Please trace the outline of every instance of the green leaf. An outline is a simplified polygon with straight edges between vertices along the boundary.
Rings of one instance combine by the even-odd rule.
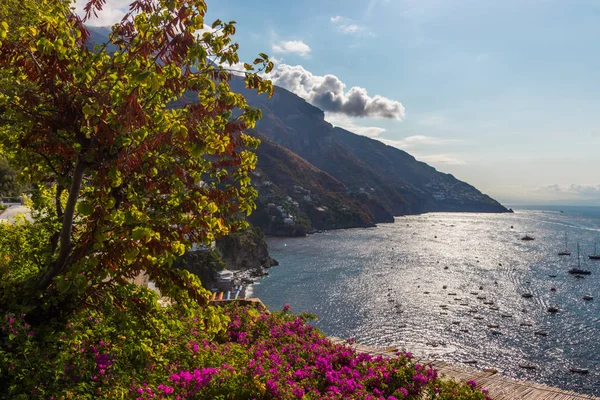
[[[59,292],[64,293],[69,289],[71,285],[71,281],[67,280],[64,279],[66,278],[59,278],[57,284],[56,282],[56,286],[59,291]]]
[[[76,207],[79,214],[86,216],[92,215],[93,211],[93,206],[89,203],[85,201],[81,201],[79,202],[78,202]]]
[[[108,176],[110,178],[111,182],[111,187],[116,188],[114,187],[119,187],[122,183],[122,176],[120,170],[113,166],[109,171]]]
[[[89,116],[94,114],[95,113],[93,109],[89,104],[85,104],[82,108],[82,111],[86,119],[90,117]]]
[[[206,147],[203,145],[197,144],[192,147],[191,152],[192,156],[197,157],[199,157],[205,153]]]
[[[132,232],[132,238],[135,240],[140,240],[146,237],[146,229],[142,227],[135,227]]]
[[[135,248],[128,251],[124,254],[125,258],[125,259],[129,264],[133,263],[136,259],[139,253],[139,249]]]
[[[148,71],[144,71],[144,72],[139,73],[134,77],[135,81],[140,82],[142,82],[146,80],[150,74],[152,72]]]

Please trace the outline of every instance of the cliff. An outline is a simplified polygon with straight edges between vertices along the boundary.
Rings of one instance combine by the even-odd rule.
[[[227,269],[234,270],[253,269],[268,268],[278,264],[275,260],[270,257],[263,233],[259,227],[253,227],[248,230],[233,232],[226,237],[217,241],[216,246]]]
[[[470,212],[510,212],[505,207],[472,186],[417,160],[408,153],[375,140],[333,126],[324,120],[324,112],[286,89],[276,86],[273,98],[247,90],[242,79],[234,75],[229,83],[233,89],[243,94],[250,105],[263,110],[263,116],[252,133],[261,138],[263,143],[258,150],[258,168],[252,180],[259,193],[256,211],[249,220],[270,235],[296,236],[317,230],[373,226],[376,222],[393,222],[394,216],[439,211]],[[90,45],[106,42],[107,28],[91,28]],[[197,100],[195,95],[185,95],[171,103],[170,107],[182,107]]]
[[[502,205],[470,185],[417,160],[406,152],[378,141],[333,126],[325,121],[323,111],[309,104],[305,100],[282,88],[276,87],[274,95],[271,99],[264,95],[259,96],[245,89],[242,80],[235,78],[231,82],[232,87],[245,95],[249,104],[262,110],[264,115],[257,125],[257,130],[269,139],[291,151],[315,167],[327,173],[345,186],[346,190],[345,196],[361,204],[369,213],[375,222],[391,221],[393,216],[438,211],[485,212],[509,212]]]
[[[263,276],[263,269],[278,265],[277,261],[270,257],[263,233],[260,228],[254,227],[243,231],[233,232],[228,236],[218,240],[215,248],[210,248],[187,252],[176,260],[173,265],[176,268],[185,269],[199,277],[204,287],[209,289],[215,286],[214,277],[216,271],[227,269],[234,271],[252,270],[251,276]]]
[[[259,193],[256,211],[248,218],[251,223],[262,228],[267,235],[282,236],[301,236],[312,231],[319,230],[364,227],[374,226],[374,218],[365,203],[348,195],[346,186],[339,181],[282,146],[275,143],[257,132],[251,132],[262,140],[257,152],[258,160],[257,168],[252,177],[252,181]]]

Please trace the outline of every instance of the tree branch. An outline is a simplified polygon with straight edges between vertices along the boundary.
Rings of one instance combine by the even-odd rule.
[[[61,201],[61,196],[64,189],[61,183],[57,183],[55,196],[55,200],[56,214],[59,220],[63,217],[63,211]]]
[[[62,227],[59,240],[60,242],[59,254],[57,259],[46,274],[39,283],[39,288],[44,289],[49,286],[53,278],[60,274],[64,269],[67,260],[71,250],[73,221],[77,202],[81,188],[85,166],[80,157],[78,157],[76,162],[68,198],[66,206],[64,211]]]

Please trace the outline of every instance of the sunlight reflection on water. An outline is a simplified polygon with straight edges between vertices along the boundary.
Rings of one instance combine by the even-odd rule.
[[[456,362],[476,359],[480,368],[493,367],[510,376],[527,379],[588,393],[600,394],[600,261],[595,264],[587,260],[600,226],[600,219],[554,212],[522,211],[513,214],[461,214],[441,213],[397,218],[395,224],[381,224],[378,228],[332,231],[303,238],[269,238],[270,253],[281,263],[253,290],[270,308],[280,308],[288,302],[296,312],[308,311],[321,316],[315,324],[327,334],[343,337],[355,337],[361,344],[403,347],[420,356]],[[566,273],[576,263],[575,240],[580,242],[585,267],[594,271],[590,278],[577,279]],[[565,230],[570,234],[573,257],[559,257],[556,253],[564,247],[563,237]],[[588,376],[570,374],[570,367],[589,368]],[[518,364],[536,364],[537,370],[522,370]],[[536,241],[524,242],[519,239],[526,234],[534,236]],[[591,294],[596,298],[589,303],[581,299],[584,294]],[[550,305],[561,309],[555,315],[546,311]],[[526,300],[522,295],[529,292],[534,296]],[[536,335],[540,330],[548,336]]]

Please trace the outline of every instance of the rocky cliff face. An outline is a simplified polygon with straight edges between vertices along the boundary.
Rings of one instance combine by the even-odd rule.
[[[485,212],[509,212],[502,205],[470,185],[417,160],[408,153],[375,140],[333,126],[325,121],[323,111],[283,88],[277,87],[272,98],[246,90],[242,78],[233,77],[230,84],[234,90],[244,94],[249,104],[262,109],[263,117],[254,133],[264,140],[258,151],[258,169],[252,180],[259,193],[257,210],[250,220],[271,235],[295,236],[316,230],[372,226],[377,222],[392,222],[394,216],[436,211]],[[90,46],[106,42],[107,28],[91,28]],[[183,96],[169,106],[180,107],[196,101],[195,95]]]
[[[233,233],[217,242],[216,246],[227,269],[233,270],[256,269],[267,268],[277,264],[275,260],[270,257],[263,233],[259,228],[254,227],[250,229]]]
[[[394,215],[402,215],[436,211],[491,212],[509,212],[506,208],[470,185],[417,160],[408,153],[375,140],[333,126],[325,121],[323,112],[287,90],[277,87],[271,99],[264,95],[259,96],[245,89],[240,80],[234,79],[231,83],[235,90],[243,93],[250,104],[263,110],[263,119],[257,124],[257,130],[271,140],[285,147],[319,169],[327,173],[345,186],[346,196],[357,201],[365,207],[375,222],[391,221]]]
[[[217,241],[216,248],[190,251],[177,259],[172,266],[176,268],[185,269],[199,277],[204,287],[209,289],[215,286],[215,273],[224,269],[228,269],[233,271],[252,270],[250,276],[263,276],[264,268],[268,268],[278,264],[276,260],[270,257],[264,235],[260,228],[254,227],[247,230],[232,233],[228,236]]]
[[[256,210],[249,218],[250,222],[262,228],[266,234],[278,236],[301,236],[312,231],[319,230],[375,226],[371,212],[364,202],[348,195],[347,187],[339,181],[282,146],[275,143],[257,132],[252,132],[263,141],[257,150],[258,162],[257,168],[252,177],[252,181],[259,193]]]

